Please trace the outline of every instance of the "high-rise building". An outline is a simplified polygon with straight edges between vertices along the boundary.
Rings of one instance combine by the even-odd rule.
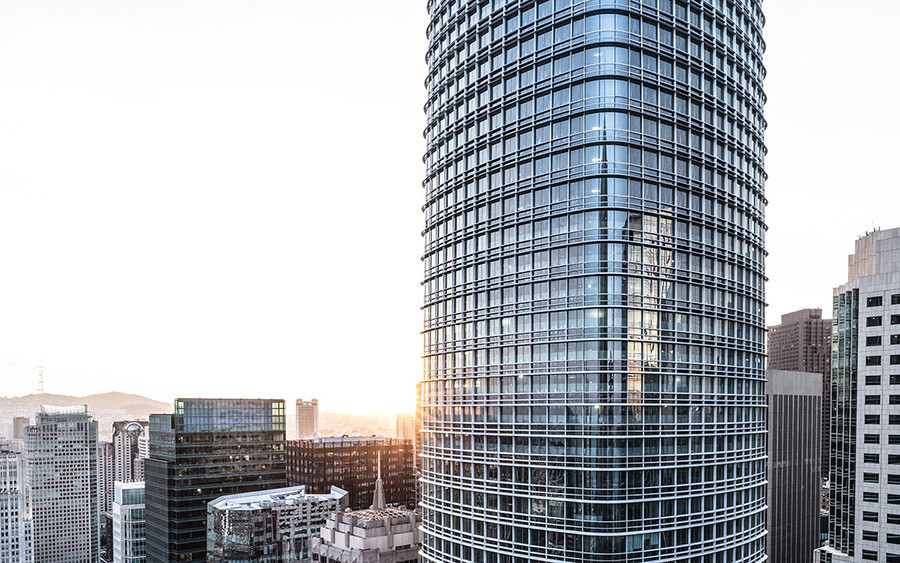
[[[767,389],[769,438],[768,443],[769,478],[768,483],[768,528],[767,549],[769,561],[784,563],[810,563],[814,550],[820,546],[821,444],[822,374],[818,373],[776,370],[769,369]]]
[[[102,441],[98,443],[97,458],[97,485],[99,505],[99,514],[109,513],[112,509],[114,494],[115,468],[115,450],[112,442]]]
[[[429,0],[424,227],[424,347],[422,483],[423,560],[430,561],[608,561],[612,560],[757,562],[765,559],[765,473],[764,271],[763,16],[759,0],[538,1]]]
[[[349,508],[356,511],[372,505],[372,494],[378,474],[378,458],[380,454],[386,500],[389,505],[414,507],[416,502],[416,481],[412,441],[372,436],[366,437],[325,437],[287,442],[287,483],[292,486],[306,485],[308,493],[324,494],[334,485],[348,491]]]
[[[207,503],[221,496],[286,486],[285,471],[285,404],[283,400],[257,399],[175,399],[174,414],[150,415],[150,457],[144,461],[146,484],[146,540],[147,560],[156,563],[195,561],[207,561]]]
[[[13,439],[24,440],[25,427],[30,425],[30,419],[27,417],[13,417]]]
[[[830,472],[829,530],[828,545],[818,550],[821,563],[861,563],[865,561],[900,562],[900,425],[900,349],[900,228],[868,233],[856,241],[854,254],[849,257],[848,282],[834,289],[833,298]]]
[[[347,512],[336,511],[327,520],[319,533],[311,542],[312,561],[357,563],[413,563],[419,561],[420,534],[418,528],[418,519],[414,511],[403,508],[386,508],[381,472],[379,468],[372,497],[372,504],[368,509]]]
[[[36,416],[35,424],[26,427],[24,456],[27,493],[31,502],[34,544],[35,562],[80,563],[97,560],[99,556],[97,468],[98,434],[97,423],[85,406],[71,407],[59,407],[43,406]]]
[[[821,309],[805,309],[782,315],[780,325],[768,327],[768,369],[819,373],[823,375],[821,433],[822,439],[821,449],[822,455],[821,463],[823,476],[827,477],[828,471],[830,424],[831,337],[831,319],[823,319]]]
[[[141,438],[145,438],[148,432],[148,421],[115,421],[113,425],[113,433],[112,440],[115,452],[114,480],[126,483],[144,481],[143,461],[149,452],[141,452]]]
[[[396,434],[398,439],[405,440],[414,440],[416,433],[416,423],[414,414],[401,413],[396,415]]]
[[[317,435],[319,431],[319,421],[318,400],[314,399],[307,401],[300,399],[296,399],[296,415],[297,421],[298,439],[304,439],[311,438]]]
[[[0,448],[0,563],[34,563],[31,514],[27,502],[24,480],[24,466],[22,454]]]
[[[347,492],[333,486],[328,494],[306,494],[305,487],[301,486],[223,496],[208,504],[208,561],[212,563],[265,562],[310,562],[310,540],[318,535],[328,516],[335,512],[343,512],[347,507]]]
[[[143,563],[146,559],[145,502],[145,488],[143,482],[133,482],[125,483],[116,481],[115,485],[114,500],[112,511],[113,547],[113,563]]]

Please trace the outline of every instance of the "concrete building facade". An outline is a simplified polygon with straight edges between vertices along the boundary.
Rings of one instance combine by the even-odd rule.
[[[116,481],[114,489],[114,500],[112,508],[112,562],[117,563],[143,563],[146,559],[145,500],[145,488],[143,482],[133,482],[125,483]]]
[[[97,561],[99,554],[97,467],[98,437],[97,423],[86,407],[59,407],[43,406],[37,415],[34,425],[26,427],[24,455],[27,493],[31,501],[35,562],[80,563]]]
[[[296,412],[298,439],[306,439],[315,437],[319,432],[319,407],[317,399],[305,400],[301,398],[296,400]]]
[[[32,522],[26,495],[23,457],[21,453],[5,450],[0,446],[0,563],[34,563]]]

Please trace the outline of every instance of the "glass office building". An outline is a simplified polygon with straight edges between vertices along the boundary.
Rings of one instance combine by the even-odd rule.
[[[764,209],[763,18],[758,0],[433,0],[429,2],[424,253],[424,379],[421,392],[423,560],[435,562],[617,561],[752,562],[765,560]]]
[[[176,399],[174,414],[150,415],[150,457],[145,460],[146,550],[147,560],[156,563],[207,560],[207,503],[225,495],[286,487],[285,450],[285,402],[281,400],[257,399]]]

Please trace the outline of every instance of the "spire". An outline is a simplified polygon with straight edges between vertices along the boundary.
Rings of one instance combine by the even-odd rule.
[[[386,507],[383,488],[383,484],[381,476],[381,452],[379,448],[377,455],[377,476],[371,509],[380,510],[384,510]]]

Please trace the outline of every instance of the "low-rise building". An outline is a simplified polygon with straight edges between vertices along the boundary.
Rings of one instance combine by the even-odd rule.
[[[227,563],[250,561],[263,563],[298,562],[310,561],[310,540],[318,535],[329,514],[342,511],[347,507],[348,492],[333,486],[328,494],[306,494],[306,487],[300,486],[223,496],[208,504],[208,526],[207,545],[208,561]]]
[[[114,501],[112,507],[112,550],[114,563],[143,563],[146,559],[145,506],[145,489],[144,482],[115,482],[114,495]]]

